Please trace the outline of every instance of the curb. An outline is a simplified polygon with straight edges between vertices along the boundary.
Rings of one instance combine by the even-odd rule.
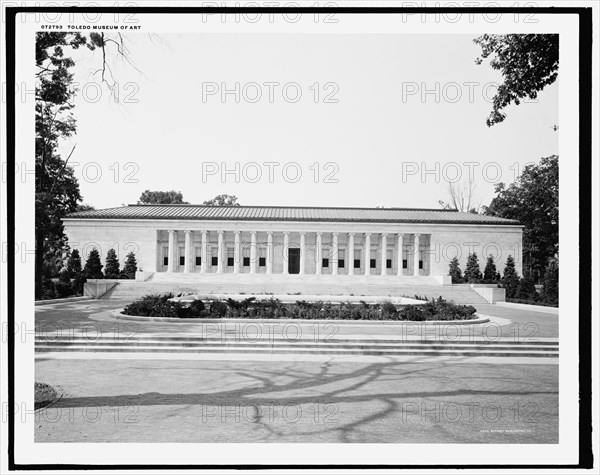
[[[559,307],[552,307],[536,305],[524,304],[509,302],[497,302],[494,304],[500,307],[518,310],[527,310],[535,312],[544,313],[554,315],[559,315]]]
[[[436,325],[468,325],[488,323],[490,319],[488,316],[477,314],[478,318],[469,320],[441,321],[428,321],[424,322],[418,321],[371,320],[341,320],[305,319],[256,319],[222,318],[218,319],[190,318],[177,318],[137,316],[125,315],[122,313],[123,309],[112,310],[110,314],[118,320],[133,321],[160,322],[195,323],[246,323],[265,324],[284,323],[289,324],[293,323],[308,324],[353,325],[362,325],[366,326],[371,325],[379,326],[383,325],[392,326],[400,326],[418,324],[435,326]]]
[[[34,302],[35,306],[41,306],[54,304],[59,303],[77,302],[81,301],[94,300],[94,298],[89,296],[80,296],[76,297],[72,297],[56,299],[40,300]]]

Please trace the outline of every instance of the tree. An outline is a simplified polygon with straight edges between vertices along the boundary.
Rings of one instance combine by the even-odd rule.
[[[81,262],[81,258],[78,250],[74,249],[71,253],[67,262],[67,269],[71,278],[75,278],[77,276],[81,274],[82,270]]]
[[[515,262],[513,257],[510,254],[507,259],[501,283],[506,290],[506,298],[514,298],[519,282],[519,277],[516,271]]]
[[[59,277],[58,282],[55,286],[56,292],[58,298],[62,298],[67,297],[72,294],[71,280],[70,277],[69,272],[65,266],[59,273]]]
[[[463,282],[463,278],[461,268],[460,270],[459,262],[457,257],[454,257],[451,261],[449,265],[449,271],[448,276],[449,274],[452,278],[452,283],[454,284],[458,284]]]
[[[559,266],[558,259],[552,259],[547,266],[543,279],[543,287],[541,295],[542,300],[547,303],[558,305],[559,301]]]
[[[494,259],[492,255],[490,255],[487,260],[486,265],[484,271],[483,278],[485,282],[497,282],[497,273],[496,266],[494,262]]]
[[[76,248],[71,253],[68,260],[67,265],[67,269],[71,278],[73,279],[72,286],[73,293],[78,294],[82,294],[83,292],[84,284],[86,279],[85,278],[82,271],[81,260],[79,252]]]
[[[106,279],[118,279],[120,272],[120,266],[118,258],[115,250],[111,248],[108,250],[106,258],[106,264],[104,270],[104,274]]]
[[[137,270],[137,264],[134,252],[129,252],[126,257],[126,260],[123,269],[121,273],[121,278],[135,279],[135,275]]]
[[[140,197],[137,204],[189,204],[183,200],[183,196],[181,192],[172,190],[170,191],[157,191],[145,190]]]
[[[84,277],[87,279],[101,279],[104,277],[102,273],[102,266],[98,250],[95,248],[90,251],[83,270]]]
[[[35,286],[36,298],[41,298],[43,278],[55,276],[63,266],[63,258],[67,250],[62,218],[67,214],[78,210],[78,204],[82,199],[72,167],[67,164],[75,149],[64,160],[57,151],[60,140],[70,137],[76,133],[76,122],[72,113],[73,105],[72,100],[77,91],[71,70],[75,65],[74,60],[66,53],[84,46],[91,50],[102,49],[102,65],[94,74],[101,73],[102,81],[113,87],[105,76],[105,72],[110,70],[107,60],[107,44],[114,44],[119,55],[131,64],[125,53],[126,49],[120,32],[111,38],[102,33],[92,32],[87,36],[78,32],[37,32],[36,37],[36,51],[35,132],[35,204],[36,208],[35,233]]]
[[[77,206],[77,212],[88,211],[96,210],[94,209],[96,208],[92,205],[86,203],[82,203]]]
[[[476,184],[470,180],[465,184],[453,183],[448,183],[447,191],[449,198],[449,202],[445,202],[442,200],[438,201],[443,209],[456,210],[462,212],[480,213],[481,203],[476,200]]]
[[[516,182],[507,187],[502,183],[496,185],[497,196],[493,199],[488,207],[484,209],[484,214],[503,218],[514,219],[524,225],[523,234],[523,253],[524,267],[535,282],[539,281],[549,260],[555,257],[558,251],[558,155],[542,158],[539,164],[527,165]]]
[[[559,34],[520,34],[492,35],[484,34],[473,41],[482,48],[481,57],[476,59],[476,64],[481,64],[485,58],[491,57],[490,64],[492,68],[501,72],[504,82],[499,87],[493,99],[492,111],[486,120],[488,127],[504,121],[506,115],[502,110],[512,103],[519,105],[521,100],[525,98],[536,99],[538,92],[557,80],[559,63]]]
[[[523,276],[520,280],[517,286],[515,294],[516,299],[528,300],[532,300],[534,301],[538,299],[538,295],[533,280],[527,276]]]
[[[478,258],[476,252],[468,255],[467,263],[464,274],[464,278],[467,282],[472,283],[476,283],[482,280],[482,276],[479,265]]]
[[[202,203],[203,205],[222,206],[241,206],[238,202],[238,198],[233,195],[224,194],[220,194],[222,195],[218,195],[210,200],[205,201]]]

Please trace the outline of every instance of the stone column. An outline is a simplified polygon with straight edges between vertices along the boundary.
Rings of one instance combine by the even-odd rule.
[[[338,273],[338,260],[339,256],[338,251],[338,232],[333,232],[332,235],[332,275],[337,275]]]
[[[304,276],[305,272],[305,257],[306,253],[305,251],[306,247],[305,242],[305,232],[301,232],[300,235],[300,261],[299,274]]]
[[[217,258],[218,262],[217,269],[217,273],[223,273],[224,266],[223,265],[223,243],[224,231],[218,231],[218,241]]]
[[[258,232],[255,231],[251,232],[251,237],[250,260],[250,273],[252,274],[256,273],[257,263],[257,233]]]
[[[352,232],[348,234],[348,246],[347,251],[348,257],[347,255],[348,267],[348,275],[353,275],[354,273],[354,238],[355,234]]]
[[[202,236],[201,259],[201,273],[207,273],[208,271],[208,232],[206,231],[202,231]]]
[[[268,232],[267,235],[267,254],[266,273],[268,274],[272,274],[273,264],[273,232]]]
[[[364,262],[365,268],[364,275],[370,275],[370,255],[371,237],[371,233],[365,233],[364,250]]]
[[[382,232],[381,239],[381,275],[383,276],[387,275],[387,269],[386,265],[387,257],[387,234],[383,233]]]
[[[185,252],[184,271],[185,273],[193,272],[193,265],[194,267],[193,258],[193,234],[191,230],[185,230]]]
[[[402,277],[403,273],[403,234],[399,233],[398,232],[397,240],[398,238],[397,245],[398,252],[397,257],[397,275]]]
[[[418,234],[414,234],[414,264],[413,275],[418,277],[419,273],[419,244],[420,238],[419,240],[420,235]]]
[[[168,259],[168,267],[167,272],[171,273],[175,272],[176,267],[177,243],[177,231],[173,230],[169,230]]]
[[[233,273],[239,273],[241,264],[241,231],[235,231],[234,240],[234,266]]]
[[[316,245],[315,249],[316,263],[316,267],[315,274],[317,275],[321,275],[322,273],[322,233],[318,232],[316,234]]]
[[[283,262],[283,274],[287,275],[288,273],[289,275],[288,260],[289,236],[289,232],[284,232],[283,234],[284,238],[283,249],[283,254],[282,258]]]

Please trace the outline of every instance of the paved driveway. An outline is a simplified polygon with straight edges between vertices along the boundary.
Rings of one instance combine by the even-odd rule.
[[[524,365],[458,364],[426,361],[419,363],[264,362],[244,361],[93,360],[39,360],[36,365],[36,379],[57,386],[63,395],[59,402],[38,412],[34,440],[41,442],[288,442],[501,443],[558,443],[558,365]]]

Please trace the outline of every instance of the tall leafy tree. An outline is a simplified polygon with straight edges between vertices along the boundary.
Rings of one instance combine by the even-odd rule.
[[[183,200],[183,196],[181,192],[172,190],[170,191],[157,191],[145,190],[141,195],[138,201],[138,204],[189,204]]]
[[[238,198],[236,196],[232,195],[225,194],[221,194],[209,200],[203,202],[202,205],[223,206],[241,206],[238,202]]]
[[[76,133],[76,121],[73,115],[73,99],[78,90],[74,87],[72,68],[76,65],[69,53],[84,46],[91,50],[102,49],[102,62],[99,71],[103,82],[110,84],[104,74],[109,69],[106,51],[108,44],[114,44],[119,55],[127,60],[123,39],[119,32],[114,38],[105,37],[104,33],[91,32],[88,36],[78,32],[53,32],[45,31],[36,33],[35,57],[36,65],[35,140],[35,201],[36,205],[35,240],[36,257],[35,290],[37,299],[42,295],[43,277],[55,276],[63,265],[63,258],[67,251],[62,219],[67,214],[78,210],[82,198],[73,170],[69,165],[69,159],[74,150],[65,158],[58,153],[59,141],[72,136]]]
[[[497,184],[495,191],[497,195],[484,210],[484,214],[517,220],[524,226],[523,235],[523,258],[526,271],[535,282],[539,281],[549,260],[558,254],[558,221],[559,217],[558,204],[558,156],[554,155],[549,157],[542,158],[539,164],[526,166],[519,178],[507,187],[504,183]]]
[[[473,41],[482,48],[481,56],[475,62],[480,64],[489,57],[491,67],[501,72],[503,77],[503,83],[499,86],[496,94],[493,99],[492,111],[486,121],[487,125],[491,126],[504,121],[506,114],[502,111],[513,102],[516,106],[525,98],[535,99],[538,93],[546,86],[554,83],[558,76],[559,58],[559,34],[517,34],[495,35],[484,34]]]

